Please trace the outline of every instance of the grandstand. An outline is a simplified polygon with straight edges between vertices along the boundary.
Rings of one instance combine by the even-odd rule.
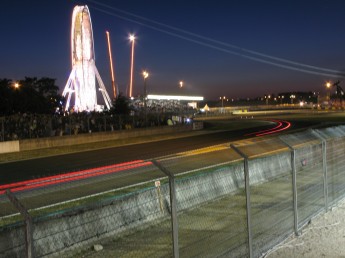
[[[147,95],[146,103],[147,107],[149,113],[162,112],[173,112],[171,113],[177,112],[195,109],[198,107],[198,103],[205,99],[201,96],[185,96],[165,95]],[[133,100],[133,105],[136,109],[140,109],[144,107],[145,104],[142,98]]]

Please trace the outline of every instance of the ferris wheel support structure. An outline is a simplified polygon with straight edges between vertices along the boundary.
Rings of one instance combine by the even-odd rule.
[[[95,59],[93,35],[91,19],[90,13],[88,7],[86,6],[75,6],[73,10],[71,32],[71,52],[72,70],[69,77],[62,94],[66,99],[65,111],[68,111],[71,107],[71,103],[72,95],[74,95],[74,104],[72,108],[77,112],[84,111],[99,111],[103,109],[97,102],[96,79],[106,107],[108,110],[112,106],[111,101],[97,68],[95,64]]]

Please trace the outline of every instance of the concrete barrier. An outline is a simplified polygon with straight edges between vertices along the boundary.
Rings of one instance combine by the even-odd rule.
[[[55,147],[69,146],[98,142],[139,137],[155,135],[172,134],[172,133],[190,131],[192,130],[192,125],[186,125],[184,126],[170,126],[156,127],[141,129],[123,130],[108,132],[101,132],[85,134],[75,135],[56,136],[54,137],[42,138],[19,140],[19,150],[23,151],[39,149]]]
[[[15,140],[17,141],[12,141],[0,142],[0,154],[14,152],[19,152],[20,148],[19,145],[19,141]]]
[[[33,222],[34,240],[34,257],[60,256],[75,249],[81,249],[93,244],[103,238],[111,236],[119,237],[124,233],[142,229],[165,219],[169,219],[171,210],[169,198],[169,186],[165,184],[160,187],[163,200],[162,211],[155,187],[126,195],[98,202],[91,206],[76,208],[38,218],[34,218]],[[217,199],[228,194],[234,194],[244,188],[244,182],[243,161],[237,163],[215,167],[210,172],[191,177],[184,178],[176,181],[176,187],[178,210],[185,210],[197,207],[204,203]],[[251,179],[251,184],[257,184],[267,181],[284,173],[291,165],[291,159],[290,152],[280,154],[261,159],[255,164],[255,169],[250,173]],[[24,231],[23,226],[13,225],[8,227],[0,229],[0,256],[9,257],[23,257],[25,253]]]
[[[197,121],[193,123],[193,130],[202,130],[203,128],[203,122],[201,121]]]

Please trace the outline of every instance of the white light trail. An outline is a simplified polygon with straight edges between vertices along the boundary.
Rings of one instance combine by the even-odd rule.
[[[99,11],[119,18],[125,20],[144,26],[163,33],[189,41],[197,44],[218,50],[227,53],[240,56],[249,59],[259,62],[283,68],[296,71],[312,74],[330,77],[334,78],[345,77],[344,72],[338,70],[330,69],[314,66],[309,65],[285,59],[276,57],[247,49],[230,44],[200,35],[181,29],[162,23],[137,15],[122,10],[93,0],[87,0],[93,3],[104,7],[144,21],[149,22],[169,29],[178,32],[188,35],[186,36],[150,25],[143,22],[139,21],[105,10],[95,7],[94,8]],[[237,50],[237,52],[228,49],[223,47],[233,48]],[[207,41],[218,44],[219,46],[214,45],[207,42]],[[195,39],[188,37],[189,35],[198,39]],[[263,59],[259,57],[269,58],[267,60]],[[283,63],[278,63],[270,60],[282,62]],[[259,56],[260,57],[251,56],[247,54]],[[198,40],[199,39],[204,40],[205,42]]]
[[[130,35],[129,38],[132,43],[131,46],[131,61],[130,74],[130,78],[129,93],[129,97],[130,99],[133,95],[133,77],[134,61],[134,51],[135,37],[134,35]]]

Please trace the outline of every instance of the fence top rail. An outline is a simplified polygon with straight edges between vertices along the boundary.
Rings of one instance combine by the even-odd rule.
[[[295,149],[301,148],[309,146],[318,145],[322,143],[322,139],[321,139],[316,135],[315,134],[313,130],[307,130],[307,131],[290,134],[283,135],[279,137],[282,141],[290,147],[290,148]]]
[[[185,152],[183,152],[158,158],[157,161],[158,161],[176,176],[179,176],[198,173],[202,173],[205,171],[211,170],[218,167],[225,166],[235,163],[242,160],[241,156],[229,147],[230,143],[224,144],[216,145]]]
[[[314,131],[324,139],[328,140],[329,139],[340,138],[345,137],[345,126],[334,126],[336,127],[331,127],[319,129],[314,129]]]
[[[263,139],[256,138],[243,141],[235,142],[232,145],[232,147],[237,149],[246,157],[251,159],[279,153],[288,151],[289,150],[287,146],[280,139],[276,137],[271,137],[273,138]]]

